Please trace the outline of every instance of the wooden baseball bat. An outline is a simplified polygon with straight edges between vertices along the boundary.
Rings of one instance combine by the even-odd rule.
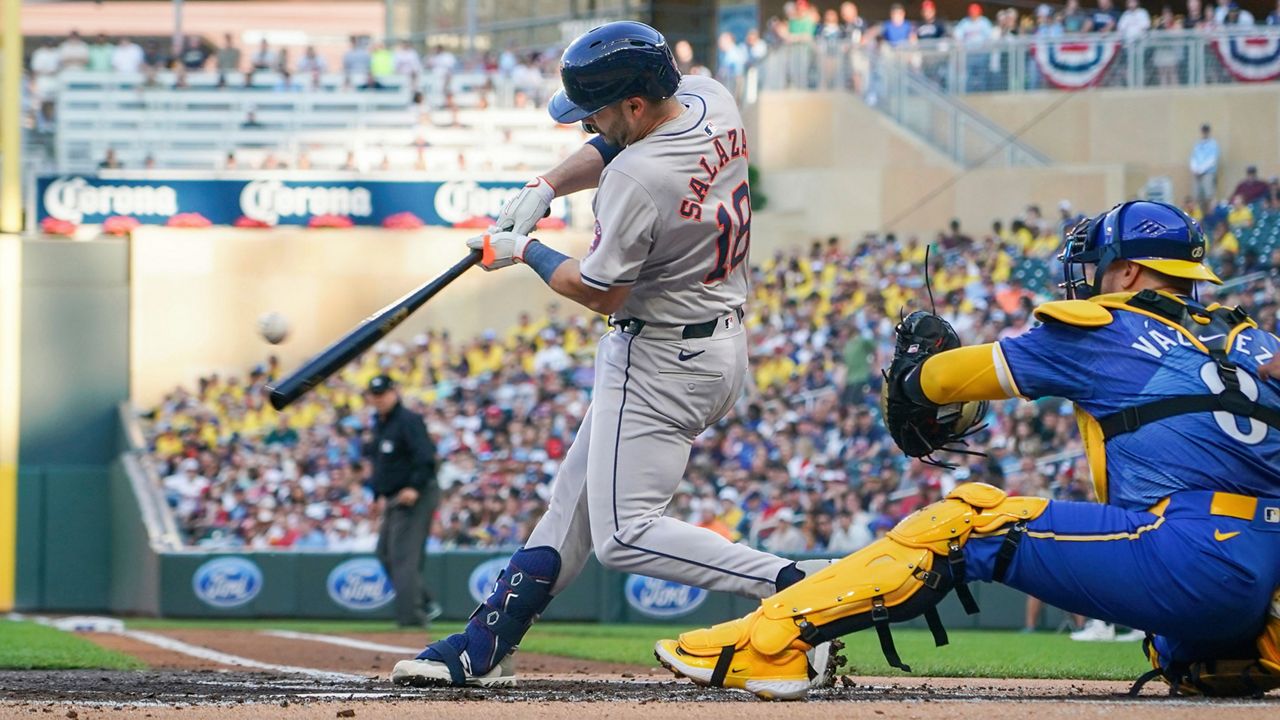
[[[439,292],[481,260],[481,250],[474,250],[438,277],[426,283],[366,318],[352,330],[273,386],[268,387],[270,404],[277,410],[282,410],[364,352],[389,333]]]

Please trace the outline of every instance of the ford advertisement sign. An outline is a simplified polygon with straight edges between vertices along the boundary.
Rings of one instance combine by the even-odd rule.
[[[651,618],[666,619],[679,618],[697,609],[708,598],[708,591],[674,582],[630,573],[625,581],[624,588],[625,597],[630,606],[642,614]]]
[[[220,557],[208,561],[199,566],[192,577],[192,585],[195,595],[206,604],[218,608],[233,608],[242,606],[252,601],[261,591],[263,584],[263,574],[256,564],[247,558],[239,557]]]
[[[178,213],[198,213],[216,225],[231,225],[241,216],[270,225],[305,225],[313,215],[336,215],[349,217],[355,225],[380,225],[388,216],[410,211],[427,225],[449,226],[478,217],[496,217],[505,203],[524,186],[522,182],[457,180],[451,181],[287,180],[275,178],[176,179],[118,176],[106,179],[91,175],[40,176],[37,181],[37,222],[50,218],[81,224],[99,224],[114,215],[131,216],[144,224],[162,224]],[[552,202],[551,216],[568,222],[568,205],[561,197]]]
[[[366,557],[350,559],[336,566],[328,575],[326,585],[329,596],[334,602],[348,609],[356,611],[369,611],[378,609],[390,603],[395,597],[394,589],[380,562],[373,558]]]

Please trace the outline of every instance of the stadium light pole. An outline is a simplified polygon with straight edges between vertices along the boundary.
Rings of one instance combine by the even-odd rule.
[[[20,20],[20,0],[0,0],[0,163],[0,612],[13,609],[15,597],[17,520],[17,472],[19,437],[19,391],[21,259],[21,158],[21,95],[20,91],[22,58]]]

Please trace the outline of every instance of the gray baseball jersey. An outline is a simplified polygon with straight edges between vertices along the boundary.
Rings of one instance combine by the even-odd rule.
[[[684,77],[676,94],[686,110],[616,156],[605,170],[594,202],[598,220],[593,248],[581,264],[582,281],[601,290],[624,283],[632,288],[617,317],[647,321],[637,335],[614,330],[603,337],[597,350],[592,403],[556,477],[549,507],[532,532],[526,547],[555,547],[563,562],[552,592],[556,594],[573,582],[592,550],[605,567],[759,598],[775,593],[777,575],[790,561],[731,541],[713,532],[665,515],[666,508],[683,478],[694,438],[729,412],[740,395],[748,371],[746,339],[738,312],[746,299],[750,219],[746,139],[733,98],[717,81],[700,77]],[[684,326],[713,321],[694,337],[684,337]]]
[[[748,150],[742,120],[732,95],[716,80],[699,76],[684,76],[675,97],[685,106],[684,112],[625,149],[604,169],[593,205],[596,218],[595,235],[589,254],[580,264],[583,282],[602,291],[617,285],[631,285],[633,290],[616,316],[667,325],[684,325],[705,322],[742,306],[747,298],[751,211],[747,174]]]

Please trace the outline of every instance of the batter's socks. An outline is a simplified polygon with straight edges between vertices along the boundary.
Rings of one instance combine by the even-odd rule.
[[[446,663],[455,677],[459,666],[470,676],[480,676],[487,673],[516,648],[522,638],[539,614],[543,612],[551,600],[551,590],[560,570],[561,560],[557,551],[549,547],[521,548],[512,557],[507,567],[500,575],[493,592],[473,613],[462,633],[452,635],[427,647],[416,659]]]

